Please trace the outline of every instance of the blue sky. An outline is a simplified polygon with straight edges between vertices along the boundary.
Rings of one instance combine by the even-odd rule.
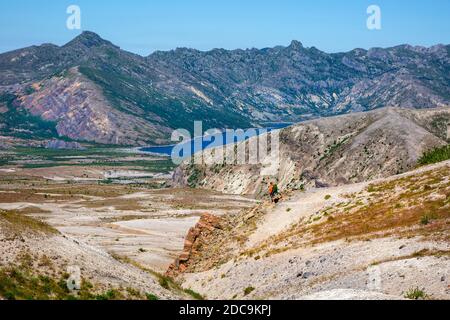
[[[178,47],[188,47],[204,50],[215,48],[258,48],[287,45],[294,39],[301,41],[307,47],[313,46],[328,52],[347,51],[357,47],[366,48],[378,46],[387,47],[405,43],[428,46],[440,43],[450,44],[450,0],[309,0],[175,0],[19,0],[10,1],[0,0],[0,53],[30,45],[50,42],[61,46],[81,32],[66,29],[67,7],[72,4],[79,5],[82,13],[82,30],[94,31],[124,49],[146,56],[156,50],[169,50]],[[366,10],[371,3],[380,6],[382,14],[382,31],[369,31],[366,26],[367,15]]]

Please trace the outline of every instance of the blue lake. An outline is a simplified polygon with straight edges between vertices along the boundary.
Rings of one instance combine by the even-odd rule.
[[[290,126],[292,123],[269,123],[269,127],[261,129],[255,128],[253,134],[246,135],[244,138],[240,137],[236,137],[231,141],[227,141],[227,132],[221,132],[222,137],[222,141],[220,141],[220,145],[227,145],[233,143],[241,142],[250,138],[254,136],[275,130]],[[201,149],[202,151],[212,147],[217,147],[218,143],[216,142],[214,137],[209,137],[206,136],[202,137],[198,137],[183,143],[183,147],[190,144],[192,152],[196,143],[201,144]],[[153,146],[145,147],[138,149],[141,151],[160,155],[171,156],[173,149],[177,144],[172,145],[160,146]]]

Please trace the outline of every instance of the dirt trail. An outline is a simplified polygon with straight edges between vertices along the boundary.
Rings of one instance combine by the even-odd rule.
[[[338,187],[317,189],[313,189],[300,193],[295,193],[291,198],[276,205],[268,204],[267,211],[263,219],[258,226],[257,230],[250,236],[246,245],[249,248],[256,246],[259,242],[263,241],[283,231],[293,224],[298,222],[302,219],[323,208],[345,200],[342,196],[342,194],[356,192],[365,187],[369,183],[360,183]]]

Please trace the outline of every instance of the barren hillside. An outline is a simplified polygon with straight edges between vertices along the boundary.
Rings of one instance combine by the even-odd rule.
[[[303,122],[280,131],[280,159],[278,171],[268,174],[267,168],[274,165],[275,161],[268,156],[262,158],[259,165],[193,165],[186,163],[179,168],[174,177],[177,182],[181,184],[239,194],[261,194],[265,192],[268,181],[276,178],[282,190],[295,190],[308,189],[312,187],[335,186],[366,181],[377,178],[386,177],[405,172],[415,167],[420,156],[426,151],[448,143],[447,131],[450,120],[450,108],[442,108],[427,110],[413,110],[393,108],[385,108],[365,113],[358,113]],[[206,150],[204,156],[211,157],[212,150]]]
[[[196,236],[187,239],[186,251],[169,271],[187,286],[212,299],[395,299],[429,297],[437,299],[450,299],[450,235],[449,231],[450,215],[450,162],[443,163],[422,168],[399,176],[363,183],[291,193],[278,205],[264,203],[250,210],[221,218],[205,217],[190,234]]]
[[[157,275],[152,275],[134,266],[119,262],[106,252],[60,233],[55,229],[44,222],[28,217],[22,212],[0,210],[0,298],[13,299],[74,299],[78,297],[82,299],[146,299],[150,295],[163,299],[175,299],[183,298],[183,294],[177,295],[164,288],[159,284]],[[75,266],[80,269],[81,277],[81,290],[71,292],[67,286],[70,268]]]

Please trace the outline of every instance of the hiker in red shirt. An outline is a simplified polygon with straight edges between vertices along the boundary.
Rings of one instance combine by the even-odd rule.
[[[269,197],[270,195],[271,202],[274,202],[275,190],[275,186],[273,182],[270,182],[268,189]]]

